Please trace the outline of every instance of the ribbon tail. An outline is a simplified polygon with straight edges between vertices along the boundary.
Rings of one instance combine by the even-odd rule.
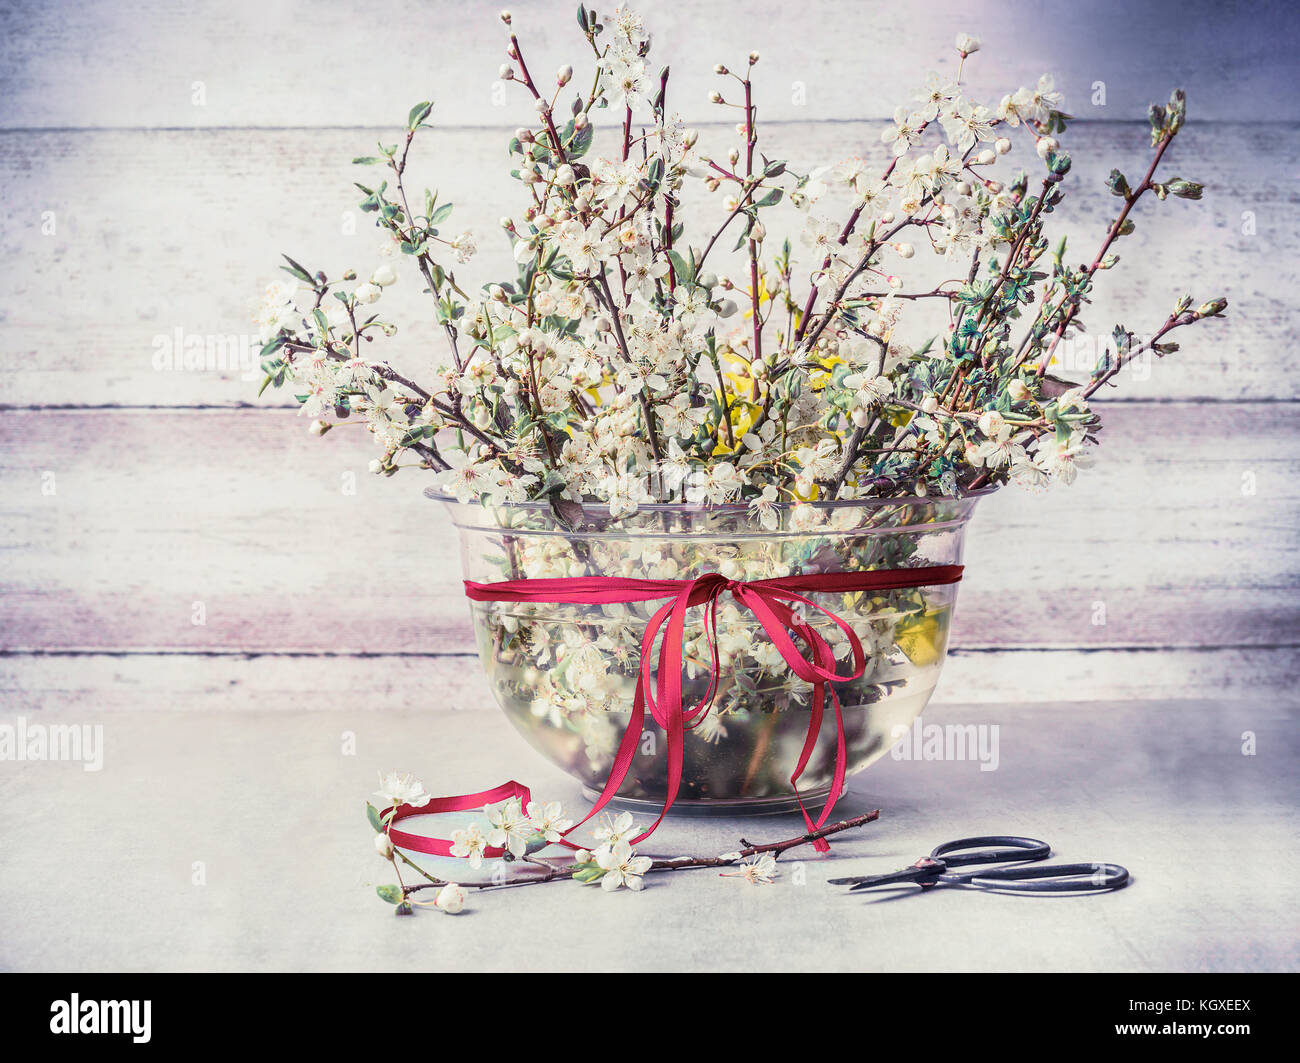
[[[667,815],[678,795],[684,773],[684,716],[682,694],[683,649],[686,612],[691,604],[691,596],[696,587],[696,581],[688,585],[671,605],[666,625],[655,676],[657,703],[654,717],[666,733],[668,777],[663,807],[655,821],[632,842],[639,843],[655,831]],[[647,692],[651,682],[649,661],[654,635],[649,626],[643,642],[643,657],[642,686]]]
[[[561,844],[576,850],[584,847],[567,840],[567,836],[599,814],[616,794],[625,779],[633,761],[643,730],[645,715],[645,703],[641,686],[638,681],[629,722],[621,739],[609,775],[600,795],[587,815],[566,832]]]
[[[814,822],[805,805],[798,786],[798,781],[811,758],[821,731],[821,725],[824,713],[824,682],[816,682],[813,687],[808,729],[804,744],[797,764],[789,779],[809,834],[819,827],[822,821]],[[822,837],[812,843],[817,852],[827,853],[830,848],[829,843]],[[833,791],[830,798],[833,802],[835,795]],[[840,738],[842,743],[843,733],[841,727]]]

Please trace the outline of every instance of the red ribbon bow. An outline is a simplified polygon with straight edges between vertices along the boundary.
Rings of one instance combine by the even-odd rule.
[[[584,605],[627,604],[671,597],[649,620],[642,640],[641,667],[630,720],[622,737],[607,782],[591,811],[573,830],[599,813],[616,794],[630,769],[642,733],[646,709],[666,733],[669,777],[664,807],[652,826],[632,841],[640,842],[658,827],[678,796],[683,774],[684,732],[700,724],[711,708],[717,690],[719,663],[716,616],[718,599],[726,592],[753,614],[796,676],[811,684],[813,692],[807,737],[790,781],[810,832],[822,826],[844,787],[846,772],[846,742],[841,705],[834,689],[830,688],[837,728],[836,762],[830,797],[815,823],[804,806],[797,783],[814,751],[821,728],[828,684],[854,680],[864,673],[866,658],[860,641],[849,623],[803,594],[893,590],[957,583],[963,566],[949,565],[920,568],[801,575],[754,581],[735,581],[713,573],[689,580],[647,580],[609,577],[583,577],[513,580],[487,584],[464,581],[470,600]],[[682,708],[683,643],[687,609],[703,604],[712,663],[709,686],[704,697],[693,708]],[[846,635],[852,651],[853,671],[839,675],[831,647],[798,610],[801,605],[815,609],[836,624]],[[527,799],[527,790],[513,782],[484,793],[436,800],[420,809],[402,810],[401,815],[474,807],[471,803],[494,795]],[[421,851],[446,854],[446,843],[436,839],[419,839],[437,846],[411,845]],[[663,628],[664,636],[657,663],[652,658],[654,642]],[[830,849],[824,838],[814,842],[819,852]],[[805,653],[796,645],[792,635],[804,643]]]

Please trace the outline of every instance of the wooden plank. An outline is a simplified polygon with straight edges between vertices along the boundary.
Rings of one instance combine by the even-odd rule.
[[[274,275],[281,250],[336,276],[349,266],[368,273],[378,262],[379,235],[356,207],[354,154],[372,149],[374,134],[360,130],[294,131],[214,131],[0,134],[0,176],[16,208],[0,224],[7,285],[0,299],[0,405],[233,405],[254,401],[257,345],[251,334],[249,302]],[[1300,398],[1294,291],[1300,290],[1300,217],[1290,204],[1300,155],[1300,126],[1191,126],[1171,154],[1171,171],[1207,182],[1206,201],[1142,204],[1137,213],[1138,231],[1119,245],[1125,262],[1103,279],[1087,318],[1093,336],[1106,337],[1116,319],[1142,334],[1164,321],[1178,293],[1230,298],[1230,316],[1183,333],[1184,349],[1161,365],[1126,374],[1123,394],[1135,398]],[[412,163],[413,184],[434,186],[459,210],[453,221],[478,233],[481,254],[458,274],[471,288],[515,271],[497,218],[521,202],[520,189],[508,176],[502,130],[441,131]],[[1081,125],[1069,133],[1075,156],[1074,199],[1055,232],[1069,237],[1070,254],[1091,259],[1115,207],[1102,182],[1112,164],[1134,173],[1144,163],[1147,136],[1139,125]],[[817,123],[766,127],[772,142],[801,169],[860,153],[875,164],[885,162],[876,124]],[[422,376],[445,349],[410,268],[380,305],[401,326],[397,337],[371,350]],[[899,333],[919,345],[947,321],[935,300],[910,306]],[[953,275],[954,266],[921,251],[908,264],[909,283],[919,291]],[[689,228],[721,217],[718,201],[696,186],[682,212]],[[802,224],[795,211],[770,211],[773,241]],[[1098,353],[1081,342],[1073,372],[1087,372]],[[206,355],[187,370],[180,350],[192,339]],[[55,232],[44,232],[44,211],[53,211]],[[828,216],[848,211],[838,200],[826,206]],[[709,129],[705,135],[726,144],[726,130]]]
[[[328,708],[361,712],[402,710],[498,712],[477,657],[461,655],[401,655],[381,656],[144,654],[22,655],[0,657],[0,696],[8,713],[63,712],[126,713],[144,711],[259,713]],[[1024,703],[1052,699],[1062,701],[1224,698],[1232,701],[1268,697],[1288,705],[1296,702],[1293,678],[1294,648],[1246,648],[1227,649],[1051,650],[953,650],[946,664],[932,704],[937,707],[967,703]]]
[[[15,411],[0,420],[0,516],[4,532],[6,593],[0,603],[0,627],[6,649],[363,652],[469,652],[473,649],[454,536],[441,507],[420,495],[429,478],[410,471],[390,481],[364,474],[370,441],[344,428],[319,441],[305,434],[303,420],[285,411]],[[960,647],[1278,646],[1299,642],[1296,586],[1300,581],[1300,450],[1293,404],[1121,404],[1109,408],[1106,451],[1074,487],[1035,497],[1010,489],[983,504],[972,526],[953,644]]]
[[[720,60],[740,70],[750,49],[761,50],[759,101],[768,119],[885,117],[892,113],[931,68],[955,72],[954,36],[961,30],[982,36],[985,49],[966,64],[971,86],[993,101],[1047,71],[1055,72],[1073,114],[1140,119],[1151,100],[1163,101],[1175,84],[1189,89],[1196,114],[1220,120],[1255,119],[1266,99],[1270,116],[1300,119],[1292,84],[1290,43],[1299,32],[1294,5],[1187,0],[1176,8],[1100,0],[1084,5],[1058,0],[1016,5],[989,0],[930,0],[921,18],[909,7],[816,0],[793,5],[771,0],[720,0],[707,6],[639,4],[654,35],[651,72],[671,63],[674,105],[699,115],[718,80],[711,71]],[[0,97],[6,100],[3,125],[33,127],[384,125],[401,121],[417,99],[436,98],[440,123],[516,124],[526,99],[516,85],[503,98],[496,85],[507,42],[494,5],[456,0],[391,0],[379,19],[354,6],[298,0],[209,0],[181,5],[155,0],[124,4],[99,0],[75,5],[7,5],[0,18]],[[545,85],[561,61],[576,64],[584,90],[590,56],[574,22],[575,3],[520,4],[515,12],[530,68]],[[1104,105],[1095,104],[1099,84],[1104,85]]]

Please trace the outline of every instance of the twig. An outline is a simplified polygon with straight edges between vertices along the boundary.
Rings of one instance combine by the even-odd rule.
[[[681,857],[656,860],[652,864],[648,872],[664,872],[733,866],[746,858],[763,853],[772,853],[777,856],[793,848],[825,838],[841,832],[863,826],[878,819],[881,810],[872,811],[778,842],[763,844],[752,844],[741,838],[742,849],[724,856],[712,857]],[[570,878],[577,865],[547,865],[535,860],[528,860],[530,864],[547,869],[542,874],[518,877],[498,882],[494,881],[459,883],[464,889],[491,890],[546,883],[562,878]],[[402,887],[403,897],[427,889],[449,885],[449,880],[434,879],[426,874],[430,882]]]
[[[1065,296],[1064,312],[1037,366],[1037,375],[1041,378],[1046,372],[1053,354],[1063,335],[1077,313],[1085,290],[1104,259],[1107,252],[1117,237],[1133,207],[1144,193],[1152,189],[1152,180],[1165,152],[1174,139],[1175,133],[1169,131],[1160,141],[1144,179],[1126,198],[1125,204],[1119,215],[1113,223],[1093,261],[1084,271],[1082,284],[1077,296]]]

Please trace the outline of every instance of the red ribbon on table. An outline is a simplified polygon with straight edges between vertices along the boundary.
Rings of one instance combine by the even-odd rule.
[[[512,580],[487,584],[465,581],[466,596],[475,601],[589,605],[624,604],[670,598],[650,619],[642,639],[641,666],[630,719],[618,748],[607,782],[591,811],[571,831],[597,815],[616,794],[630,769],[641,736],[647,709],[666,734],[669,779],[663,808],[654,824],[632,841],[639,842],[655,831],[677,798],[683,774],[685,732],[700,724],[711,708],[718,685],[717,600],[726,592],[754,615],[793,672],[813,687],[807,736],[790,781],[809,831],[822,827],[843,789],[846,773],[846,742],[841,705],[831,683],[852,681],[864,673],[866,658],[860,641],[849,623],[807,597],[805,593],[842,593],[895,590],[956,583],[962,578],[962,565],[944,565],[919,568],[809,574],[753,581],[731,580],[713,572],[690,580],[650,580],[610,577],[577,577]],[[835,712],[837,739],[835,768],[830,796],[815,823],[804,805],[797,786],[820,735],[828,686]],[[712,665],[708,690],[697,704],[686,710],[682,702],[683,643],[687,609],[703,605]],[[517,795],[526,805],[530,791],[511,781],[484,793],[433,799],[422,807],[401,806],[395,818],[441,811],[465,810]],[[847,636],[852,652],[853,671],[837,674],[832,647],[796,609],[808,605],[834,622]],[[393,831],[389,832],[395,845],[438,855],[450,855],[450,842]],[[664,635],[657,662],[652,660],[654,643],[662,628]],[[830,849],[824,838],[813,843],[820,852]],[[500,856],[500,849],[489,849],[484,856]],[[806,652],[801,652],[791,635],[803,642]]]

